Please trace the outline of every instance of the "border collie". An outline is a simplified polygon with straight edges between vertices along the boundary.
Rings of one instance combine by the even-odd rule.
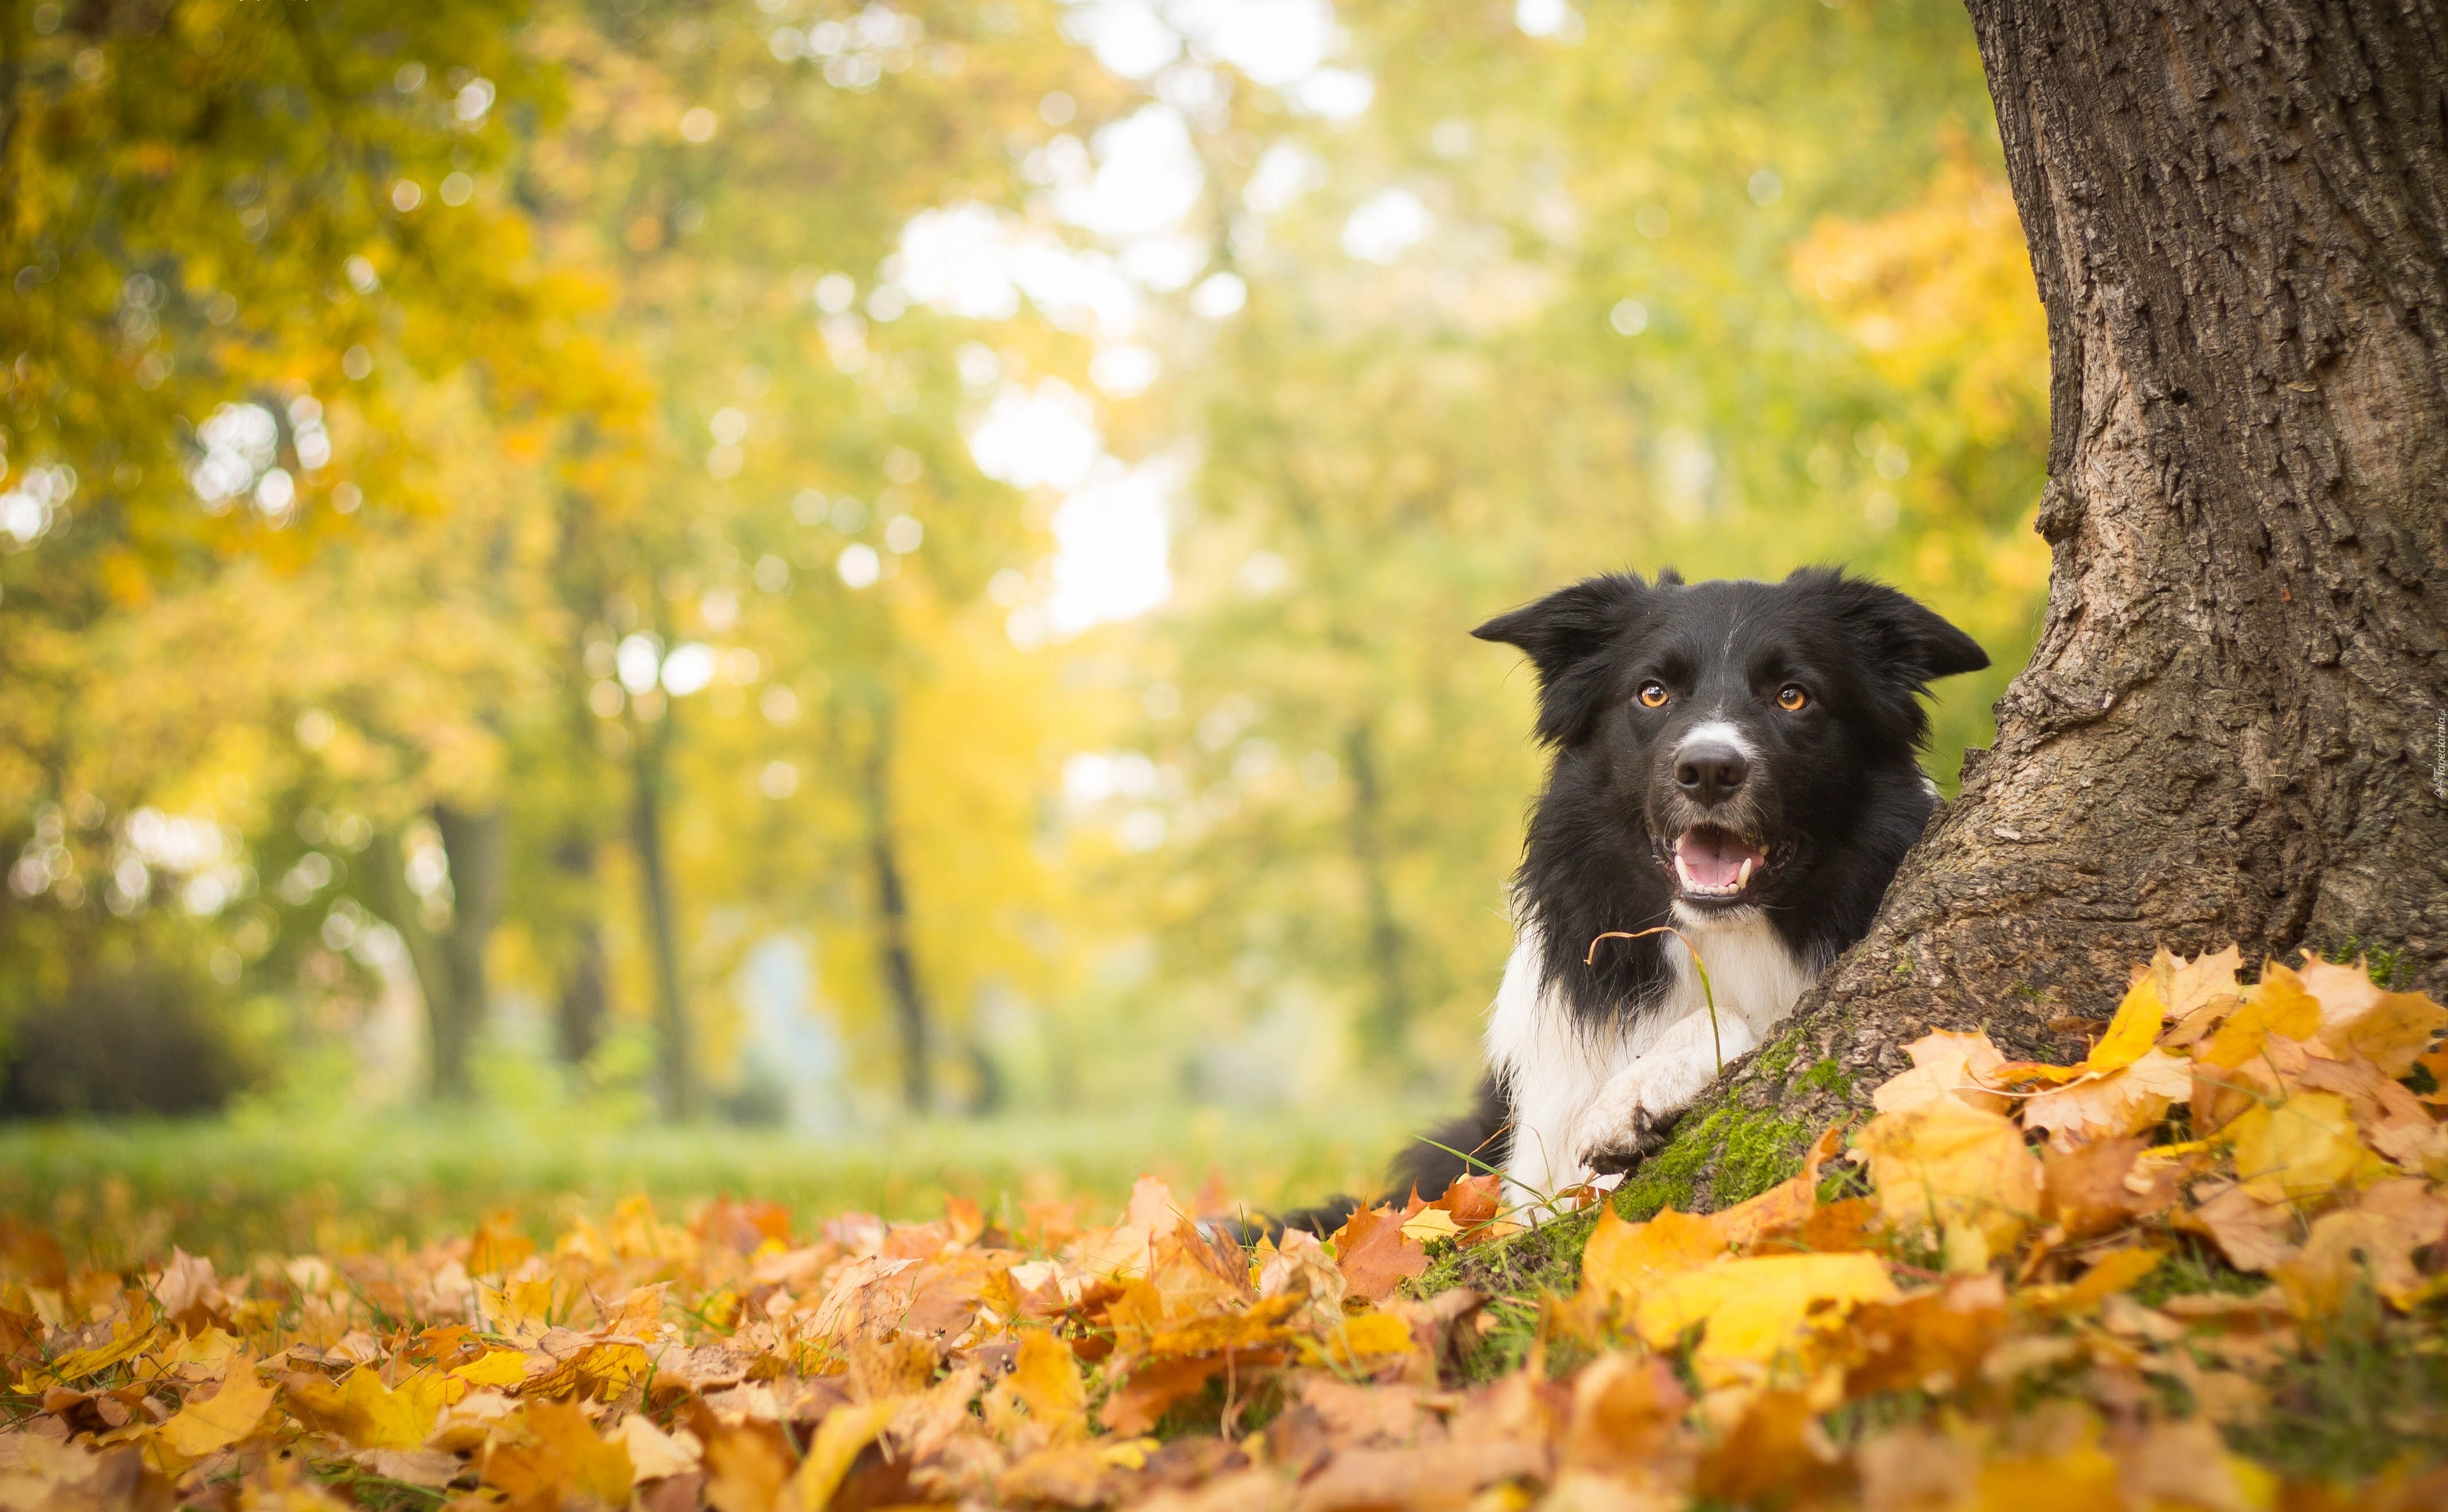
[[[1519,647],[1536,667],[1540,697],[1536,737],[1554,753],[1513,887],[1517,938],[1485,1033],[1488,1070],[1476,1111],[1397,1162],[1395,1186],[1433,1194],[1467,1169],[1502,1168],[1509,1200],[1530,1207],[1635,1162],[1727,1062],[1755,1047],[1837,954],[1865,932],[1891,878],[1939,801],[1916,756],[1929,730],[1919,698],[1934,679],[1986,668],[1989,658],[1967,635],[1896,589],[1812,567],[1777,583],[1597,576],[1477,627],[1476,637]],[[1714,993],[1713,1023],[1691,954],[1697,949]]]

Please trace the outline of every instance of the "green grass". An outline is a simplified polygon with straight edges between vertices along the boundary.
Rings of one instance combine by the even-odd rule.
[[[624,1124],[566,1112],[386,1111],[353,1120],[324,1113],[299,1118],[260,1110],[209,1120],[22,1125],[0,1128],[0,1215],[50,1227],[71,1252],[105,1264],[164,1254],[173,1243],[230,1266],[259,1253],[345,1252],[463,1232],[487,1212],[512,1207],[540,1240],[580,1214],[604,1215],[626,1195],[646,1194],[668,1219],[718,1194],[784,1203],[802,1234],[841,1211],[874,1211],[898,1219],[937,1216],[946,1195],[968,1196],[989,1209],[1058,1196],[1089,1198],[1089,1216],[1110,1218],[1138,1174],[1163,1176],[1185,1202],[1214,1169],[1236,1199],[1260,1209],[1307,1202],[1337,1191],[1369,1191],[1406,1135],[1431,1122],[1435,1109],[1388,1105],[1321,1112],[1199,1109],[921,1121],[857,1137],[817,1139],[717,1125]]]

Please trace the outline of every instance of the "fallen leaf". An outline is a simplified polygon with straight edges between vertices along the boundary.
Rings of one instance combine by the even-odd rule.
[[[2161,1122],[2173,1103],[2190,1097],[2193,1074],[2190,1062],[2154,1047],[2127,1065],[2093,1080],[2079,1080],[2027,1099],[2020,1115],[2025,1129],[2048,1132],[2052,1145],[2066,1151],[2091,1139],[2142,1132]]]
[[[839,1342],[874,1337],[895,1325],[909,1304],[914,1279],[904,1277],[919,1261],[878,1254],[853,1260],[838,1276],[820,1304],[809,1328],[818,1337]]]
[[[779,1504],[804,1512],[823,1512],[860,1452],[877,1438],[908,1398],[896,1396],[836,1408],[825,1417],[800,1464],[780,1496]]]
[[[1006,1385],[1015,1398],[1027,1407],[1033,1418],[1059,1435],[1074,1433],[1083,1427],[1086,1406],[1086,1388],[1072,1350],[1050,1333],[1033,1331],[1023,1335],[1013,1374]]]
[[[413,1448],[422,1446],[441,1411],[449,1390],[445,1376],[430,1370],[411,1373],[394,1388],[383,1385],[378,1370],[362,1365],[352,1370],[342,1386],[338,1406],[339,1432],[354,1446],[362,1448]]]
[[[1664,1358],[1614,1349],[1585,1368],[1574,1384],[1571,1415],[1562,1445],[1561,1464],[1569,1469],[1583,1470],[1627,1482],[1636,1488],[1663,1496],[1689,1483],[1696,1458],[1696,1447],[1683,1419],[1692,1401]]]
[[[1791,1354],[1803,1341],[1806,1325],[1837,1322],[1852,1303],[1893,1301],[1898,1294],[1883,1259],[1865,1253],[1796,1254],[1728,1259],[1664,1279],[1643,1295],[1634,1318],[1638,1333],[1654,1349],[1670,1349],[1689,1328],[1704,1329],[1692,1362],[1703,1384],[1713,1387],[1755,1379],[1782,1356]]]
[[[2039,1208],[2040,1170],[2018,1128],[2007,1119],[1946,1100],[1911,1110],[1881,1115],[1861,1130],[1856,1147],[1867,1157],[1882,1213],[1890,1224],[1908,1232],[1966,1226],[1978,1232],[1993,1254],[2009,1248]]]
[[[2200,1507],[2205,1512],[2263,1512],[2277,1501],[2269,1474],[2232,1453],[2210,1422],[2155,1422],[2115,1446],[2120,1484],[2127,1505]]]
[[[2069,1151],[2051,1146],[2043,1149],[2043,1216],[2065,1230],[2070,1238],[2087,1238],[2123,1227],[2133,1219],[2144,1201],[2127,1187],[2125,1180],[2148,1142],[2140,1137],[2098,1139]]]
[[[242,1353],[232,1357],[219,1389],[209,1399],[189,1398],[173,1417],[160,1427],[160,1436],[174,1449],[191,1461],[247,1439],[261,1424],[278,1393],[275,1386],[258,1378],[254,1359]]]
[[[1404,1237],[1425,1244],[1440,1240],[1449,1240],[1461,1233],[1461,1227],[1449,1210],[1426,1207],[1401,1222],[1401,1232]]]
[[[2008,1317],[2006,1291],[1994,1273],[1949,1278],[1941,1287],[1887,1302],[1867,1302],[1852,1311],[1847,1336],[1836,1342],[1846,1354],[1846,1392],[1854,1398],[1899,1390],[1918,1390],[1940,1396],[1976,1379],[1990,1349],[2005,1331]]]
[[[2197,1190],[2195,1206],[2176,1216],[2177,1225],[2211,1237],[2234,1267],[2245,1272],[2266,1272],[2294,1255],[2299,1224],[2292,1207],[2280,1196],[2243,1183],[2229,1182],[2211,1190],[2206,1198]]]
[[[1844,1478],[1837,1465],[1842,1451],[1817,1426],[1817,1415],[1807,1395],[1800,1390],[1769,1390],[1752,1397],[1733,1424],[1704,1453],[1694,1485],[1701,1495],[1720,1503],[1759,1504],[1773,1499],[1781,1502],[1825,1488]]]
[[[374,1448],[354,1451],[349,1458],[361,1468],[382,1479],[437,1490],[449,1485],[465,1468],[459,1455],[436,1449]]]
[[[528,1405],[517,1418],[501,1427],[484,1458],[483,1481],[507,1494],[513,1502],[529,1501],[551,1504],[570,1493],[616,1507],[627,1503],[635,1479],[624,1442],[601,1437],[583,1409],[572,1403],[541,1402]]]
[[[527,1358],[521,1350],[488,1350],[475,1360],[453,1368],[449,1374],[474,1387],[517,1388],[526,1377]]]
[[[1915,1067],[1884,1082],[1873,1092],[1873,1106],[1880,1112],[1902,1112],[1949,1097],[1988,1112],[2004,1114],[2011,1108],[2011,1100],[1990,1089],[1986,1078],[2003,1063],[2003,1058],[1983,1031],[1965,1033],[1936,1029],[1904,1047]]]
[[[1358,1512],[1364,1508],[1466,1505],[1472,1493],[1502,1482],[1545,1479],[1549,1465],[1548,1450],[1541,1445],[1510,1441],[1444,1444],[1404,1449],[1346,1449],[1335,1453],[1324,1469],[1301,1484],[1291,1500],[1292,1512]]]
[[[629,1461],[634,1481],[639,1483],[694,1472],[702,1463],[703,1445],[695,1434],[684,1428],[667,1434],[643,1412],[631,1412],[622,1420],[619,1435]]]
[[[2388,1167],[2361,1143],[2345,1099],[2330,1093],[2300,1092],[2276,1104],[2256,1104],[2230,1121],[2222,1133],[2233,1141],[2237,1178],[2295,1201],[2319,1198],[2386,1176]]]
[[[1297,1388],[1301,1400],[1317,1412],[1331,1436],[1342,1444],[1360,1445],[1412,1443],[1429,1419],[1421,1407],[1421,1391],[1415,1387],[1351,1384],[1327,1376],[1311,1375],[1302,1377]]]
[[[1179,1206],[1168,1185],[1153,1176],[1141,1176],[1135,1184],[1126,1210],[1125,1224],[1153,1236],[1169,1234],[1183,1221]]]
[[[1348,1283],[1348,1292],[1376,1302],[1390,1296],[1404,1280],[1423,1274],[1429,1265],[1424,1245],[1405,1234],[1401,1213],[1390,1207],[1355,1211],[1335,1236],[1338,1266]]]
[[[2147,970],[2135,977],[2106,1030],[2082,1062],[2064,1066],[2042,1062],[2007,1062],[1995,1068],[1991,1075],[1999,1082],[2042,1081],[2062,1082],[2118,1070],[2139,1060],[2155,1046],[2166,1013],[2154,978]]]
[[[2398,1178],[2381,1183],[2362,1193],[2356,1206],[2316,1216],[2300,1253],[2272,1269],[2299,1318],[2308,1321],[2335,1317],[2355,1287],[2367,1284],[2394,1305],[2408,1309],[2419,1299],[2428,1279],[2414,1258],[2415,1252],[2448,1238],[2448,1201],[2430,1193],[2426,1181]]]
[[[2244,994],[2243,1002],[2196,1056],[2211,1066],[2231,1070],[2260,1055],[2272,1035],[2300,1042],[2312,1038],[2321,1024],[2321,1006],[2296,973],[2274,962],[2265,965],[2262,981]]]
[[[2358,1054],[2373,1062],[2383,1075],[2393,1080],[2405,1076],[2448,1023],[2448,1009],[2417,993],[2386,993],[2372,1007],[2341,1027],[2323,1026],[2321,1042],[2343,1054]]]
[[[1111,1431],[1133,1435],[1150,1432],[1175,1406],[1202,1394],[1209,1382],[1225,1373],[1232,1363],[1223,1353],[1157,1359],[1138,1367],[1099,1408],[1099,1421]]]
[[[718,1512],[773,1512],[794,1469],[782,1447],[766,1432],[754,1429],[736,1429],[713,1433],[705,1442],[705,1462],[709,1474],[705,1489],[707,1502]]]
[[[1795,1229],[1807,1222],[1818,1207],[1818,1192],[1823,1165],[1843,1149],[1843,1129],[1833,1126],[1823,1131],[1806,1153],[1801,1171],[1785,1181],[1715,1215],[1714,1224],[1731,1249],[1747,1249],[1764,1234]]]
[[[1707,1265],[1724,1255],[1728,1248],[1723,1231],[1713,1218],[1685,1215],[1668,1207],[1642,1223],[1626,1222],[1609,1203],[1603,1209],[1582,1254],[1582,1284],[1585,1289],[1620,1301],[1635,1302],[1652,1287],[1669,1277]]]
[[[1318,1326],[1331,1327],[1342,1315],[1342,1303],[1348,1286],[1343,1273],[1326,1253],[1321,1241],[1313,1234],[1298,1230],[1286,1230],[1274,1254],[1266,1256],[1259,1266],[1258,1290],[1262,1299],[1290,1294],[1305,1299],[1305,1313]]]

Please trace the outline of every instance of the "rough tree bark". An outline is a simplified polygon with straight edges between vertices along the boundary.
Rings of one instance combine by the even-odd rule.
[[[2051,473],[2037,522],[2054,553],[2049,612],[2035,658],[1999,702],[1997,746],[1967,762],[1962,792],[1905,863],[1870,934],[1807,996],[1788,1032],[1730,1071],[1628,1183],[1632,1207],[1724,1203],[1780,1175],[1809,1129],[1865,1107],[1871,1087],[1907,1064],[1900,1046],[1928,1026],[1985,1027],[2012,1055],[2079,1053],[2052,1020],[2106,1014],[2134,964],[2161,944],[2183,953],[2240,942],[2248,960],[2307,947],[2373,952],[2408,985],[2448,989],[2448,14],[2433,0],[1970,0],[2049,325],[2052,367]]]

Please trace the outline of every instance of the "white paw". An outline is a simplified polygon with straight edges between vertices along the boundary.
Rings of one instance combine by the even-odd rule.
[[[1658,1147],[1665,1125],[1673,1112],[1655,1105],[1657,1100],[1637,1064],[1617,1075],[1601,1092],[1580,1122],[1582,1137],[1573,1157],[1578,1165],[1596,1174],[1623,1173]]]

